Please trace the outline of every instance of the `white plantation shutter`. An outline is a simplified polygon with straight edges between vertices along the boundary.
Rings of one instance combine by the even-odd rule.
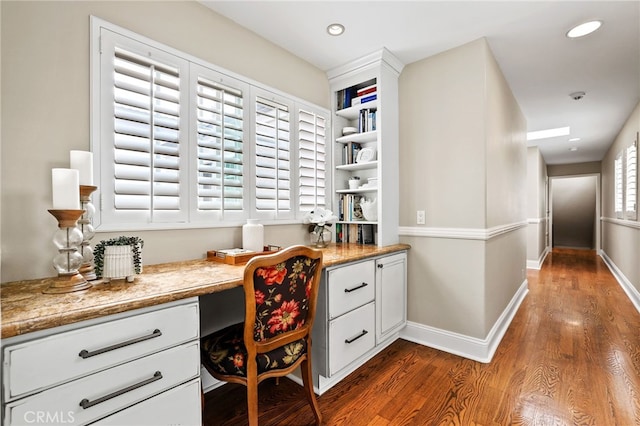
[[[328,207],[326,201],[327,182],[326,173],[327,168],[326,143],[328,121],[326,116],[312,112],[307,109],[298,109],[298,128],[299,150],[298,154],[299,168],[299,211],[304,212],[310,211],[317,207]]]
[[[199,75],[197,79],[196,97],[197,161],[197,210],[202,211],[213,211],[222,216],[235,212],[239,213],[244,210],[245,186],[244,102],[242,89],[232,87]]]
[[[255,186],[255,207],[258,216],[279,219],[292,216],[291,148],[290,111],[290,106],[258,96],[255,101],[255,173],[256,177]]]
[[[106,216],[115,223],[140,222],[177,222],[187,220],[186,208],[187,198],[183,195],[186,143],[185,97],[183,93],[186,69],[186,64],[145,45],[103,30],[103,50],[101,58],[104,80],[102,86],[104,92],[103,103],[112,119],[103,121],[101,136],[104,140],[102,154],[109,160],[103,172],[109,176],[113,186],[102,188],[102,208]]]
[[[628,147],[626,151],[626,168],[625,191],[625,212],[627,219],[637,219],[638,185],[638,140],[636,139],[633,144]]]
[[[621,151],[616,157],[614,164],[614,211],[617,218],[622,218],[623,214],[624,205],[623,184],[623,157]]]
[[[102,231],[160,229],[216,225],[235,226],[250,217],[288,223],[316,206],[329,207],[327,170],[326,139],[330,124],[328,111],[216,67],[190,55],[99,19],[91,17],[91,139],[98,189],[93,198],[98,208],[93,223]]]

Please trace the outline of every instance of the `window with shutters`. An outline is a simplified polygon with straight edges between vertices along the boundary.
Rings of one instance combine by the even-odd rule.
[[[623,218],[624,201],[623,182],[623,153],[619,152],[614,162],[614,210],[617,218]]]
[[[625,185],[625,215],[627,219],[637,219],[638,197],[638,136],[636,133],[636,139],[626,150],[626,162]]]
[[[245,180],[247,175],[245,138],[248,133],[248,124],[245,118],[245,101],[249,87],[242,82],[201,66],[192,65],[192,74],[196,76],[194,125],[196,146],[195,159],[196,189],[196,211],[192,216],[194,221],[217,219],[215,220],[244,219],[248,210]]]
[[[256,176],[255,189],[255,209],[260,217],[279,218],[292,218],[291,163],[290,107],[284,103],[258,95],[255,99],[255,172]]]
[[[276,223],[294,223],[315,206],[327,207],[325,194],[327,190],[325,134],[330,123],[327,110],[301,102],[295,98],[218,68],[198,59],[98,19],[92,17],[92,141],[98,189],[94,201],[98,209],[93,223],[102,230],[160,229],[203,226],[237,226],[248,218],[258,218]]]
[[[298,109],[298,134],[299,148],[298,153],[299,169],[299,210],[305,212],[310,211],[317,207],[328,207],[326,201],[327,188],[326,171],[326,141],[327,121],[326,116],[313,112],[309,109]]]

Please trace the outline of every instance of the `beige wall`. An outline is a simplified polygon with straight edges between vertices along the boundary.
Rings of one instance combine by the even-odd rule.
[[[408,265],[408,318],[412,322],[481,339],[485,338],[524,280],[522,274],[526,261],[526,227],[518,226],[504,234],[483,239],[474,237],[476,231],[483,232],[525,222],[526,186],[526,169],[525,120],[485,40],[481,39],[438,55],[407,65],[400,77],[400,190],[401,198],[400,226],[406,230],[401,241],[411,244]],[[426,225],[415,226],[416,210],[426,210]]]
[[[527,248],[527,258],[528,266],[536,269],[540,267],[540,263],[547,248],[546,234],[547,230],[546,198],[547,190],[547,167],[538,147],[528,147],[527,152],[527,209],[528,225]]]
[[[1,188],[2,282],[53,275],[51,261],[56,252],[51,241],[57,222],[46,212],[51,206],[51,167],[68,167],[70,149],[90,149],[89,42],[89,16],[93,15],[267,85],[329,109],[329,85],[324,72],[211,11],[195,1],[114,2],[85,1],[61,2],[1,1],[1,48],[2,121]],[[144,260],[147,264],[202,257],[207,250],[238,245],[242,239],[239,228],[136,232],[145,241]],[[300,225],[267,227],[265,236],[268,243],[285,245],[304,241],[304,227]],[[123,233],[99,234],[94,238],[94,242]]]
[[[400,123],[400,186],[401,202],[400,225],[415,225],[416,210],[426,210],[426,227],[484,228],[486,223],[485,160],[485,141],[486,125],[483,113],[485,109],[485,59],[483,45],[484,41],[477,41],[405,66],[399,79]]]
[[[601,172],[601,162],[589,162],[587,163],[579,163],[559,165],[548,165],[547,170],[548,176],[552,177],[559,176],[581,175],[590,174],[596,174]]]
[[[635,289],[640,292],[640,232],[640,220],[615,220],[613,199],[614,195],[613,170],[616,155],[633,141],[640,129],[640,102],[635,108],[602,161],[602,185],[601,193],[603,222],[602,227],[602,250],[622,273]]]

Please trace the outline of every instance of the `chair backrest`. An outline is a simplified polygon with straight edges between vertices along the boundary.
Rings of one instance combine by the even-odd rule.
[[[270,255],[256,256],[247,263],[244,274],[245,312],[245,327],[244,334],[245,344],[255,343],[258,353],[265,352],[307,336],[311,331],[315,315],[317,298],[322,268],[322,251],[303,246],[293,246]]]

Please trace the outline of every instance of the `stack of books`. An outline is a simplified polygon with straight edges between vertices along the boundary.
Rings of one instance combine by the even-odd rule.
[[[353,106],[366,103],[377,99],[377,85],[376,84],[369,86],[356,90],[356,97],[352,98],[351,102],[351,106]]]
[[[337,109],[339,110],[366,103],[377,99],[377,86],[374,79],[370,81],[371,84],[367,86],[359,88],[355,86],[344,89],[337,92]]]

